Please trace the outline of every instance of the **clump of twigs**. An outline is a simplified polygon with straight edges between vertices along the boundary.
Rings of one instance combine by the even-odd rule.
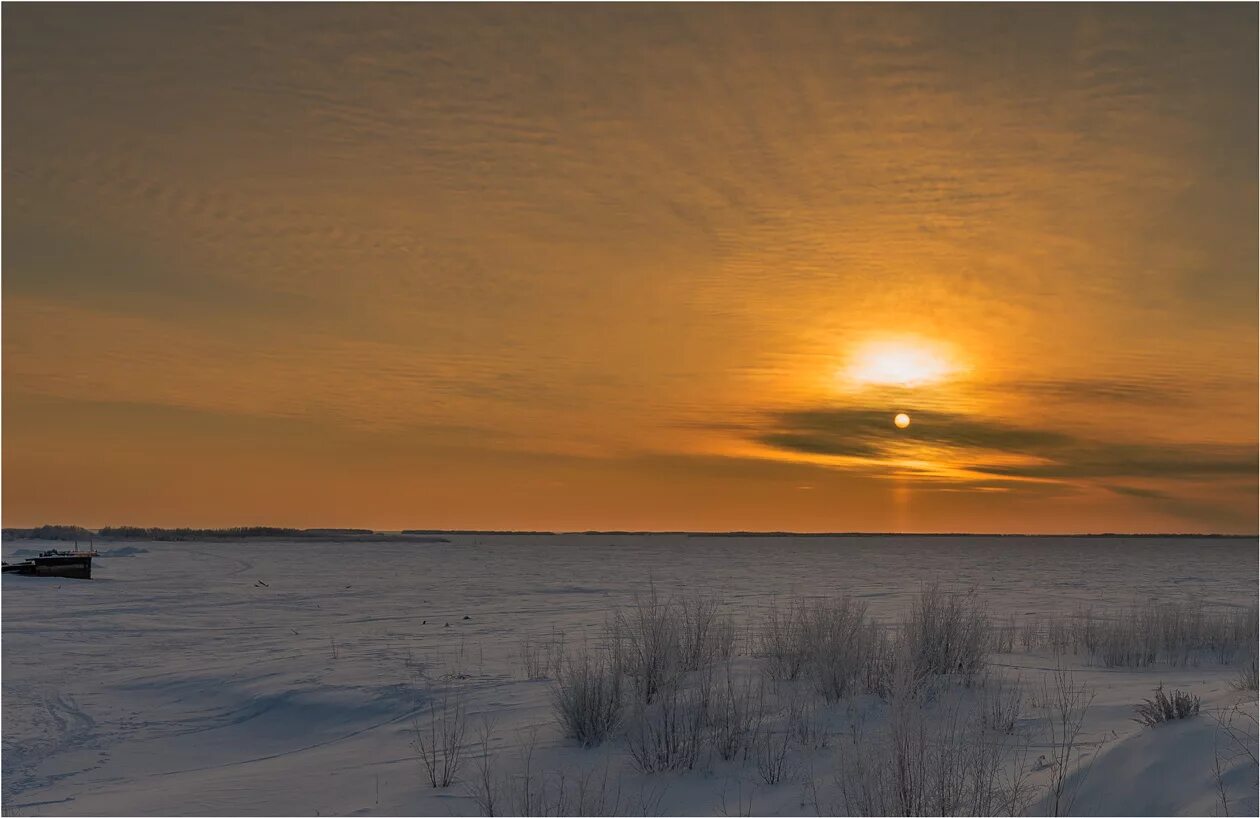
[[[435,788],[447,788],[454,782],[466,749],[464,738],[467,727],[467,715],[462,695],[445,693],[433,703],[428,726],[422,726],[418,720],[413,724],[414,739],[413,744],[431,786]]]
[[[1136,716],[1133,720],[1145,726],[1152,727],[1161,723],[1181,719],[1187,719],[1198,715],[1200,710],[1200,698],[1180,690],[1174,690],[1171,697],[1165,693],[1162,684],[1156,689],[1154,698],[1146,699],[1135,707]]]

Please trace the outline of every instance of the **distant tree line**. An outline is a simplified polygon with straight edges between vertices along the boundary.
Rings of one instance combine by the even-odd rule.
[[[8,539],[34,539],[70,541],[89,540],[96,536],[89,530],[80,526],[66,525],[43,525],[38,527],[26,529],[16,528],[3,528],[3,538]]]
[[[336,536],[361,536],[374,534],[370,529],[304,529],[261,526],[208,529],[198,528],[171,528],[128,526],[115,526],[105,527],[95,532],[79,526],[57,525],[44,525],[33,528],[4,528],[2,536],[6,539],[30,539],[86,541],[95,539],[116,540],[144,540],[167,541],[254,538],[314,538]]]
[[[461,535],[499,535],[542,536],[556,536],[557,532],[549,531],[519,530],[484,529],[402,529],[399,534],[409,536],[438,535],[442,534]]]
[[[103,539],[154,540],[196,540],[212,538],[283,537],[297,537],[302,535],[301,529],[263,526],[214,529],[144,527],[131,526],[114,526],[100,529],[98,536]]]

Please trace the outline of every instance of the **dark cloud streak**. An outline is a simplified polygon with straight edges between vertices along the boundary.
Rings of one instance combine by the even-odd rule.
[[[839,408],[782,412],[772,415],[772,429],[755,434],[755,441],[778,450],[804,454],[881,460],[894,454],[897,447],[908,444],[928,445],[956,453],[959,467],[999,477],[1063,480],[1086,478],[1126,478],[1201,479],[1255,476],[1258,463],[1255,447],[1236,445],[1111,442],[1091,439],[1059,431],[1031,428],[982,418],[937,411],[915,411],[912,428],[904,432],[895,430],[885,409]],[[1029,463],[1009,462],[1011,456],[1029,458]]]

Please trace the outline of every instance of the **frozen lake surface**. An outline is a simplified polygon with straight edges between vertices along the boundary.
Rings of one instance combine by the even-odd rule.
[[[436,680],[458,678],[472,713],[496,720],[496,748],[507,754],[519,744],[523,726],[539,725],[538,743],[550,766],[613,750],[582,751],[563,739],[551,716],[548,682],[523,678],[521,642],[563,632],[568,645],[596,637],[609,612],[647,590],[714,593],[738,621],[753,621],[775,597],[847,595],[865,601],[876,618],[895,619],[926,582],[980,594],[995,618],[1036,616],[1191,598],[1221,606],[1251,606],[1257,599],[1257,539],[886,537],[711,537],[620,535],[506,536],[446,535],[450,542],[112,542],[101,545],[92,581],[3,577],[3,800],[6,809],[31,814],[474,814],[475,807],[459,788],[436,792],[426,785],[410,744],[413,718],[426,712]],[[1195,691],[1209,708],[1238,698],[1229,683],[1238,668],[1160,666],[1127,672],[1081,665],[1078,672],[1099,691],[1089,730],[1112,734],[1099,762],[1140,777],[1168,777],[1125,758],[1150,737],[1129,720],[1132,706],[1161,682]],[[697,774],[686,780],[672,775],[660,811],[719,814],[720,776]],[[756,811],[801,814],[800,786],[758,795]],[[1136,811],[1211,809],[1212,793],[1193,791]],[[1047,668],[1044,655],[996,656],[995,663],[1032,674]],[[6,562],[49,544],[18,541],[3,546]],[[1254,781],[1242,791],[1254,810]]]

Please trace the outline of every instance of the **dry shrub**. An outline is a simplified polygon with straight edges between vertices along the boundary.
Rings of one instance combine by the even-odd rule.
[[[1260,670],[1257,659],[1253,651],[1253,654],[1244,666],[1232,684],[1235,689],[1255,691],[1260,687]]]
[[[489,752],[488,727],[481,738],[485,751],[477,782],[467,791],[481,815],[558,816],[623,816],[660,814],[660,803],[664,794],[663,788],[640,787],[637,793],[628,792],[621,777],[612,778],[608,762],[592,768],[564,768],[546,771],[539,771],[533,761],[538,742],[536,729],[526,729],[519,753],[518,773],[498,777],[493,770],[493,759]]]
[[[467,727],[466,710],[462,695],[445,692],[433,704],[427,726],[422,726],[418,720],[413,722],[413,744],[431,786],[435,788],[447,788],[453,783],[463,758],[466,747],[464,740]]]
[[[1200,698],[1176,689],[1170,697],[1165,693],[1162,684],[1156,689],[1154,698],[1146,699],[1135,707],[1136,716],[1133,720],[1145,726],[1152,727],[1164,722],[1190,718],[1198,715],[1200,710]]]
[[[577,739],[584,747],[598,745],[614,732],[621,722],[624,698],[622,670],[613,657],[597,655],[587,648],[563,661],[553,688],[553,706],[559,721],[567,736]]]
[[[549,636],[542,638],[528,636],[522,637],[520,654],[523,672],[527,680],[539,680],[552,679],[562,670],[561,666],[565,656],[565,635],[563,631],[553,630]]]
[[[676,683],[682,672],[680,622],[677,607],[669,599],[661,597],[653,586],[646,596],[637,596],[632,607],[619,609],[613,614],[608,630],[616,661],[631,680],[638,701],[645,704],[651,703],[660,689]]]
[[[893,684],[887,727],[877,733],[868,733],[860,722],[854,721],[848,741],[841,749],[841,765],[836,781],[845,815],[1000,815],[1023,814],[1032,794],[1026,785],[1023,745],[997,740],[952,697],[941,697],[930,707],[922,687],[916,686],[911,673],[899,672]]]
[[[763,728],[767,713],[765,682],[759,678],[746,677],[737,681],[729,665],[722,678],[716,683],[708,710],[709,720],[710,743],[713,749],[722,760],[729,761],[739,758],[747,759],[756,738]]]
[[[788,681],[793,681],[800,676],[811,651],[808,626],[809,610],[806,602],[801,599],[793,599],[782,608],[777,601],[771,603],[761,635],[760,652],[767,664],[767,671],[772,679]]]
[[[1083,683],[1078,685],[1070,672],[1060,667],[1043,677],[1038,703],[1042,710],[1047,752],[1047,764],[1051,771],[1047,799],[1053,816],[1070,814],[1075,798],[1083,784],[1089,768],[1084,768],[1086,773],[1073,780],[1072,773],[1082,769],[1083,758],[1080,745],[1080,734],[1085,717],[1095,696]],[[1091,756],[1090,766],[1097,757],[1096,753]],[[1070,781],[1075,781],[1075,788],[1068,787]]]
[[[957,675],[968,683],[985,667],[990,619],[975,594],[946,593],[936,584],[924,588],[913,602],[907,619],[901,628],[900,637],[913,660],[916,676]]]
[[[1251,656],[1260,633],[1257,629],[1257,607],[1217,609],[1208,608],[1202,602],[1193,600],[1180,602],[1151,602],[1123,609],[1103,618],[1088,610],[1081,614],[1074,632],[1074,646],[1084,650],[1092,660],[1106,667],[1143,667],[1160,662],[1175,666],[1196,665],[1208,659],[1225,665]]]
[[[778,731],[765,729],[756,736],[753,747],[753,756],[758,774],[764,783],[773,786],[782,782],[792,773],[788,761],[793,738],[789,729]]]
[[[1005,734],[1014,734],[1023,711],[1023,692],[1020,675],[1016,675],[1013,679],[1005,676],[986,676],[979,687],[979,717],[984,727]]]
[[[865,605],[846,599],[819,603],[807,612],[805,627],[808,649],[805,665],[806,674],[815,692],[831,703],[861,691],[867,670],[876,657],[879,640],[878,626],[867,618]]]
[[[677,607],[680,620],[680,640],[679,653],[683,672],[699,671],[721,660],[729,659],[733,653],[735,641],[735,628],[730,619],[722,614],[720,601],[716,597],[696,595],[678,598],[674,603]]]
[[[616,610],[608,626],[608,635],[618,663],[632,682],[637,700],[649,705],[661,689],[677,684],[686,674],[706,668],[719,660],[729,658],[734,650],[735,629],[729,619],[720,614],[720,603],[713,597],[663,597],[653,586],[645,596],[637,596],[632,606]]]
[[[709,728],[714,688],[711,677],[705,677],[697,685],[675,681],[658,688],[652,702],[636,701],[625,731],[626,745],[634,766],[642,773],[695,769],[702,761],[708,748],[710,735]]]
[[[1022,648],[1027,652],[1036,648],[1042,643],[1044,626],[1040,617],[1027,617],[1019,627],[1019,641]]]
[[[1071,623],[1057,618],[1052,618],[1046,625],[1046,642],[1056,656],[1062,656],[1070,650],[1076,652],[1076,642],[1075,629]]]
[[[885,633],[867,616],[865,604],[845,598],[809,601],[795,599],[782,608],[776,603],[772,604],[762,631],[760,649],[769,677],[778,681],[791,682],[801,678],[807,679],[814,691],[828,701],[833,702],[878,686],[882,670],[883,654],[887,647]]]
[[[827,728],[824,710],[814,702],[802,696],[796,696],[790,700],[787,709],[787,729],[794,741],[805,751],[813,751],[825,749],[830,745],[831,733]]]
[[[904,631],[914,655],[916,672],[920,674],[946,675],[957,674],[969,680],[984,667],[986,656],[985,638],[988,628],[988,618],[977,598],[972,594],[947,593],[936,586],[930,586],[922,591],[912,609]]]
[[[989,636],[989,650],[995,653],[1004,654],[1013,653],[1016,640],[1020,630],[1014,616],[1009,616],[1005,622],[992,624]]]

